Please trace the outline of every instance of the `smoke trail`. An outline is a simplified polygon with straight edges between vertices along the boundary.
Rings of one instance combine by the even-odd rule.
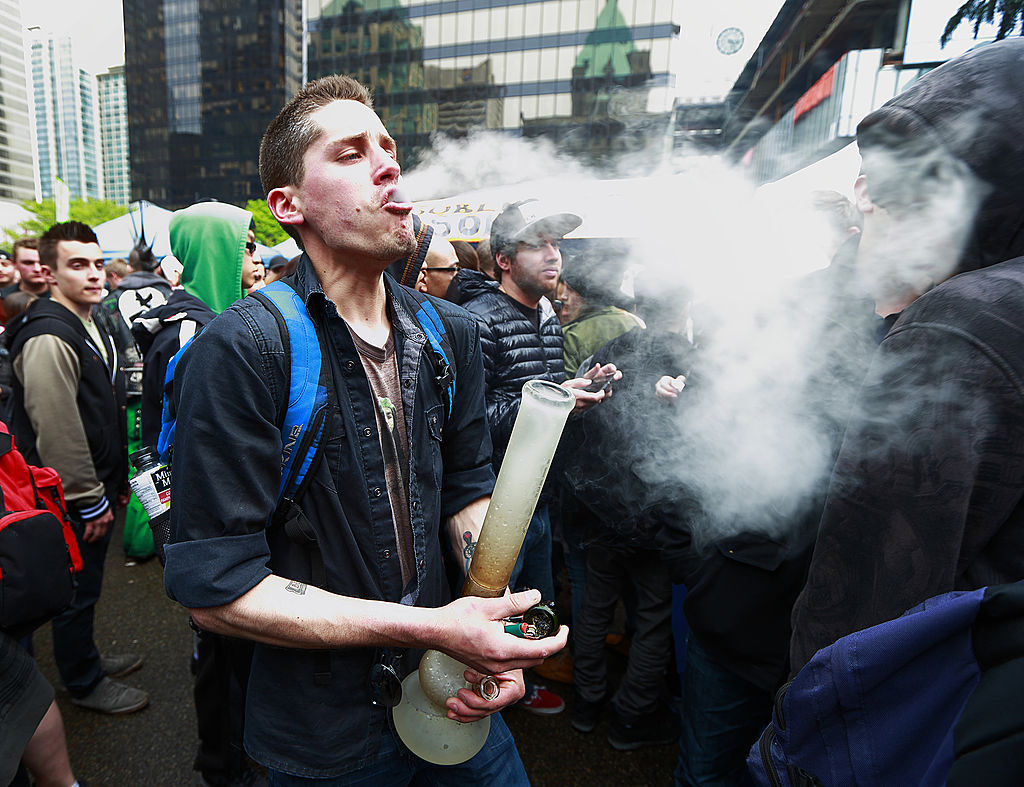
[[[433,148],[422,155],[421,164],[403,176],[406,190],[413,200],[420,201],[449,197],[477,190],[557,177],[575,181],[598,178],[578,163],[557,153],[552,143],[545,139],[525,139],[488,131],[474,131],[462,140],[439,136],[435,139]]]
[[[454,195],[478,188],[508,187],[509,198],[528,198],[543,189],[586,218],[591,232],[630,240],[628,266],[642,269],[639,275],[672,291],[686,285],[697,300],[695,321],[706,342],[695,369],[665,369],[669,376],[691,371],[695,385],[685,390],[675,413],[681,437],[667,445],[661,434],[635,433],[644,455],[629,468],[609,467],[605,476],[592,481],[608,488],[637,476],[651,488],[675,488],[699,500],[700,515],[692,522],[699,545],[747,530],[783,538],[822,497],[850,406],[873,350],[874,312],[870,292],[885,297],[920,292],[954,270],[984,191],[957,161],[921,161],[914,184],[916,221],[901,221],[899,233],[889,233],[877,210],[854,268],[823,271],[833,220],[812,208],[808,196],[756,191],[744,173],[713,157],[688,157],[672,162],[673,172],[610,185],[596,173],[558,156],[550,144],[481,133],[463,141],[442,143],[406,181],[413,198]],[[628,500],[637,490],[621,488],[621,495]]]

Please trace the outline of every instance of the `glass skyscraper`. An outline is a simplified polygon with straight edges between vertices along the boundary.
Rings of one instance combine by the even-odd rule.
[[[331,73],[348,73],[373,88],[378,113],[409,156],[437,131],[458,135],[476,127],[557,138],[578,154],[599,154],[631,122],[653,116],[667,118],[673,103],[672,48],[677,38],[673,0],[307,0],[308,77],[313,78]]]
[[[249,0],[124,0],[132,196],[176,208],[207,197],[237,203],[263,195],[258,180],[258,142],[265,127],[304,80],[336,73],[353,75],[373,90],[376,109],[399,145],[403,165],[410,165],[436,132],[458,137],[478,128],[519,135],[552,137],[564,151],[599,162],[603,155],[636,148],[655,133],[667,139],[674,97],[673,48],[679,39],[673,0]]]
[[[0,0],[0,101],[0,200],[19,201],[36,199],[36,192],[30,114],[30,97],[26,75],[25,47],[18,0]]]
[[[126,205],[130,202],[130,179],[127,105],[124,66],[109,68],[106,73],[97,75],[97,80],[103,160],[103,179],[106,198],[119,204]]]
[[[58,178],[64,182],[73,198],[103,198],[102,159],[99,132],[99,118],[95,78],[75,65],[70,37],[53,35],[35,26],[28,30],[28,40],[40,187],[43,199],[54,196],[54,179]]]
[[[258,173],[258,143],[267,125],[302,83],[301,0],[123,0],[126,52],[126,74],[130,138],[132,199],[146,199],[174,209],[208,198],[239,204],[262,195]]]

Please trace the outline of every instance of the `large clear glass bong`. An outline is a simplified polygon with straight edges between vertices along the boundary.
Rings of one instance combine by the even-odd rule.
[[[575,398],[567,389],[549,382],[536,380],[525,383],[520,407],[463,588],[463,595],[491,598],[500,597],[508,584],[568,415],[573,409]],[[403,681],[401,702],[392,712],[396,729],[404,744],[417,756],[434,764],[450,765],[466,761],[481,749],[489,732],[490,718],[466,724],[448,719],[445,702],[461,688],[475,689],[464,678],[465,665],[443,653],[431,650],[426,652],[417,670]],[[485,681],[480,694],[485,697],[496,688],[496,681]]]

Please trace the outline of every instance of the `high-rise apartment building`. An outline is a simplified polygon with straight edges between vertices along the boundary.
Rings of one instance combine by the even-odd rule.
[[[672,0],[470,0],[450,3],[436,0],[307,0],[308,76],[312,78],[331,73],[348,73],[373,88],[378,113],[409,156],[437,131],[458,135],[472,128],[489,128],[514,133],[547,134],[564,140],[580,154],[603,149],[634,121],[653,115],[667,118],[675,99],[671,52],[679,32]]]
[[[97,75],[97,83],[99,103],[100,134],[102,143],[104,188],[107,199],[126,206],[131,199],[130,188],[129,138],[128,129],[127,102],[124,66],[110,67],[106,73]]]
[[[99,131],[99,117],[95,77],[75,65],[71,37],[50,34],[38,27],[28,29],[28,39],[40,186],[43,198],[53,197],[55,177],[67,184],[71,198],[103,198],[102,155]]]
[[[129,121],[132,199],[145,199],[175,209],[207,197],[238,204],[263,195],[258,176],[258,146],[264,129],[300,86],[302,78],[302,0],[123,0],[126,54],[126,78]]]
[[[37,198],[37,186],[33,163],[34,159],[31,125],[30,100],[25,55],[25,44],[18,0],[0,0],[0,111],[0,200],[16,201],[31,200]]]

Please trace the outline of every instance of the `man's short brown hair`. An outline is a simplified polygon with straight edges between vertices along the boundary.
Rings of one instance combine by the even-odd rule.
[[[289,185],[301,185],[304,176],[303,158],[306,151],[323,131],[308,119],[317,110],[338,100],[355,100],[373,109],[372,99],[368,89],[353,78],[342,75],[331,75],[306,84],[279,113],[268,127],[261,140],[259,159],[261,183],[265,193],[277,188]]]
[[[52,271],[56,269],[57,253],[57,246],[62,241],[67,241],[98,244],[98,239],[91,227],[81,222],[75,221],[68,221],[52,225],[39,239],[38,246],[41,264],[49,267]]]
[[[11,259],[16,262],[18,257],[18,253],[20,249],[38,250],[39,247],[38,238],[32,237],[24,237],[16,240],[13,245],[12,250]]]

